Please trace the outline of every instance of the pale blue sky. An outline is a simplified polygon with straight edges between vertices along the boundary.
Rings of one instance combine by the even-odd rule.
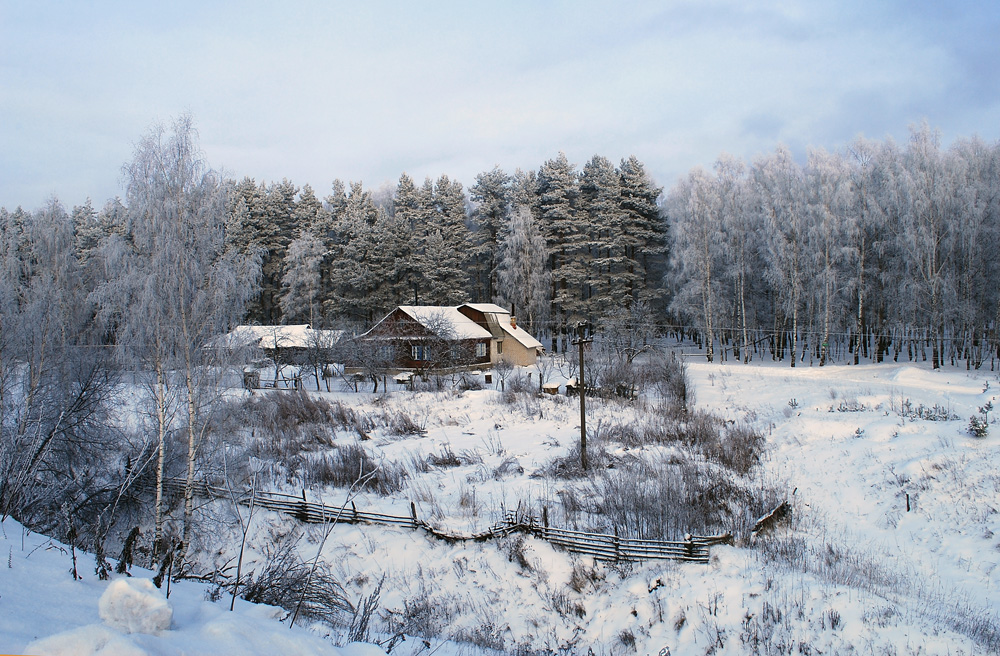
[[[493,167],[535,169],[562,150],[579,167],[596,153],[616,161],[633,154],[643,161],[659,184],[668,188],[694,165],[710,166],[723,150],[749,160],[783,142],[802,158],[809,146],[838,150],[858,135],[905,140],[909,125],[926,119],[945,139],[977,135],[993,143],[1000,133],[1000,3],[852,0],[833,2],[753,2],[745,0],[634,2],[231,2],[59,2],[0,0],[0,206],[36,209],[54,194],[69,208],[91,197],[96,208],[120,192],[120,170],[139,138],[156,121],[168,122],[186,110],[194,116],[208,162],[233,176],[309,183],[322,198],[335,178],[363,181],[368,188],[396,182],[404,170],[417,180],[446,174],[469,187],[478,173]]]

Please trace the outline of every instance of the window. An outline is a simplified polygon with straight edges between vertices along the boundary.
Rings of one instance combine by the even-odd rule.
[[[425,361],[430,359],[429,352],[430,351],[429,347],[422,345],[413,345],[411,348],[411,358],[416,361]]]
[[[486,357],[487,353],[487,344],[482,342],[476,344],[476,358],[482,358]]]
[[[498,355],[502,354],[503,353],[503,349],[502,345],[503,345],[502,339],[501,341],[497,341],[497,346],[496,351]]]

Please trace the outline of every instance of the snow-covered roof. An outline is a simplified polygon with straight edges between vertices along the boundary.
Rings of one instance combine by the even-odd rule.
[[[512,327],[509,322],[501,322],[500,325],[504,332],[523,345],[526,349],[539,348],[543,348],[542,344],[521,327]]]
[[[503,307],[492,303],[467,303],[462,306],[469,307],[482,313],[501,314],[509,315],[510,311]]]
[[[447,336],[462,339],[488,339],[492,337],[491,333],[468,317],[458,311],[458,306],[400,306],[400,310],[425,327],[436,333],[442,330],[453,334]]]
[[[343,331],[327,330],[313,330],[308,323],[298,325],[275,325],[271,326],[257,325],[245,325],[239,326],[226,336],[226,342],[231,346],[243,346],[254,345],[264,349],[285,348],[308,348],[322,343],[333,344],[343,335]]]

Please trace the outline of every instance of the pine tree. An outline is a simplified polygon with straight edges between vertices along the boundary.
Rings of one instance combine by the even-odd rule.
[[[323,307],[325,316],[339,318],[362,325],[370,325],[381,307],[378,292],[385,277],[383,262],[384,254],[376,228],[381,212],[372,201],[370,193],[364,190],[361,182],[351,184],[351,190],[336,229],[335,245],[332,251],[329,266],[330,294]]]
[[[587,236],[585,261],[589,264],[583,290],[584,314],[593,320],[621,306],[630,306],[632,299],[630,288],[634,286],[634,279],[627,274],[625,234],[625,214],[621,207],[621,193],[619,173],[607,158],[595,155],[584,167],[580,180],[581,231]]]
[[[509,220],[512,193],[511,188],[512,178],[497,166],[490,171],[481,173],[476,178],[476,182],[470,189],[471,200],[476,204],[472,217],[476,228],[474,236],[475,244],[473,251],[474,267],[476,274],[476,288],[473,296],[482,301],[493,301],[497,294],[497,269],[499,262],[499,250],[500,236]]]
[[[566,336],[570,325],[585,318],[582,300],[582,289],[587,279],[589,235],[582,229],[578,216],[579,182],[574,166],[569,163],[564,153],[560,153],[558,157],[543,164],[537,176],[541,230],[546,240],[552,287],[551,297],[556,331]],[[558,350],[556,338],[553,334],[553,350]]]
[[[294,233],[296,237],[308,232],[318,237],[328,222],[327,217],[327,211],[317,197],[310,185],[305,184],[299,192],[295,205],[292,220],[294,227]]]
[[[655,309],[663,307],[664,295],[661,286],[668,256],[667,239],[667,227],[659,211],[658,201],[663,189],[655,185],[643,165],[634,155],[622,160],[619,168],[621,196],[621,208],[624,213],[619,241],[623,257],[620,276],[626,287],[627,295],[649,304]]]

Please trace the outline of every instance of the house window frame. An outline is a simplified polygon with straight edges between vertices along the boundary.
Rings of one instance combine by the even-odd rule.
[[[422,362],[429,360],[429,348],[427,345],[419,344],[413,344],[411,347],[411,360]]]
[[[488,348],[486,342],[476,342],[476,358],[483,358],[487,357],[488,352]]]

